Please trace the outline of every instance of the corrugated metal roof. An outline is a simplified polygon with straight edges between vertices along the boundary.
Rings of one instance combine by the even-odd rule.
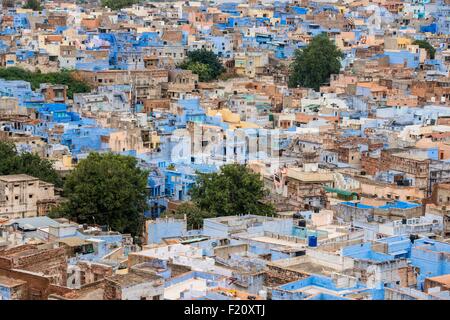
[[[56,227],[60,225],[58,222],[46,216],[42,216],[40,217],[35,217],[25,218],[13,219],[8,222],[7,225],[11,225],[16,223],[18,224],[20,228],[22,228],[26,225],[35,227],[36,228],[41,228],[50,227],[48,226]]]

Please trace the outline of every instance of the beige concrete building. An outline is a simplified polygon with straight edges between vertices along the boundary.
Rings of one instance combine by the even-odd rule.
[[[54,189],[54,185],[52,184],[41,181],[37,178],[36,178],[23,174],[0,176],[0,217],[11,219],[17,218],[32,217],[44,214],[46,210],[41,210],[49,207],[48,206],[48,202],[55,202],[56,199]]]

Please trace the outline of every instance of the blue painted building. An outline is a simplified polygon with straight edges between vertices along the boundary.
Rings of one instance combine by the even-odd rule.
[[[358,260],[373,260],[379,262],[393,261],[397,259],[406,259],[412,266],[416,267],[418,272],[417,277],[417,288],[423,291],[423,286],[425,278],[433,277],[443,275],[450,273],[450,244],[426,238],[413,239],[407,236],[395,236],[377,240],[376,243],[386,244],[386,250],[384,254],[373,250],[373,244],[368,242],[363,244],[350,246],[343,248],[342,255],[347,257],[351,257]]]
[[[179,237],[187,234],[187,225],[184,219],[158,218],[155,220],[151,220],[147,221],[146,225],[147,239],[147,244],[154,244],[161,243],[163,238],[172,237]]]
[[[420,62],[420,53],[418,52],[411,52],[407,50],[385,50],[384,53],[389,59],[389,63],[392,64],[400,64],[402,65],[406,63],[407,68],[416,68],[419,66]]]
[[[320,300],[320,297],[313,298],[317,295],[321,293],[328,295],[322,298],[326,299],[330,298],[330,294],[335,298],[331,300],[347,300],[346,296],[348,295],[367,291],[367,289],[363,284],[356,282],[347,286],[339,286],[329,277],[318,275],[311,275],[309,277],[282,285],[277,287],[272,290],[272,300],[304,300],[309,298],[315,300]]]

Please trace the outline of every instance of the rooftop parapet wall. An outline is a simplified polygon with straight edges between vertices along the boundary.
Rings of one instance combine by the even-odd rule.
[[[276,278],[285,283],[290,283],[288,282],[296,281],[300,279],[305,278],[309,276],[309,274],[295,270],[287,268],[284,268],[271,263],[270,263],[268,264],[267,265],[267,270],[266,272],[267,276],[271,277]]]
[[[433,276],[437,276],[450,273],[450,252],[449,248],[439,248],[439,246],[425,245],[423,246],[417,246],[412,248],[411,253],[411,258],[412,264],[420,268],[421,278]]]
[[[349,222],[353,220],[367,221],[371,221],[383,219],[391,220],[393,219],[397,220],[400,218],[407,218],[419,217],[423,215],[423,207],[419,205],[415,206],[405,207],[404,208],[391,206],[384,208],[377,208],[370,206],[365,205],[358,203],[345,202],[332,206],[336,213],[336,217],[346,222]]]

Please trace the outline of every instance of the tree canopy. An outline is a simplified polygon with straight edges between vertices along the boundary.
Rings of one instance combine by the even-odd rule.
[[[86,159],[82,160],[66,179],[64,187],[64,195],[68,200],[55,211],[54,215],[74,219],[79,223],[94,223],[100,225],[107,225],[113,230],[123,233],[130,233],[134,236],[141,236],[144,219],[144,212],[147,208],[147,179],[148,173],[138,167],[136,158],[108,153],[104,154],[91,153]]]
[[[42,8],[41,4],[39,0],[27,0],[24,6],[22,7],[25,9],[30,9],[34,11],[41,11],[42,9]]]
[[[204,49],[198,49],[200,50],[189,51],[186,60],[180,64],[180,68],[190,70],[199,76],[199,81],[206,82],[217,79],[225,70],[224,66],[221,63],[216,54],[211,51]]]
[[[46,83],[67,85],[68,87],[67,94],[68,98],[72,99],[74,93],[79,93],[90,92],[91,88],[86,82],[79,80],[74,77],[73,71],[65,70],[49,73],[33,72],[17,67],[10,67],[6,68],[0,68],[0,78],[7,80],[23,80],[31,83],[31,86],[33,90],[37,89],[41,83]]]
[[[245,165],[232,164],[222,166],[220,172],[212,173],[199,173],[197,181],[191,191],[191,199],[199,208],[218,216],[225,216],[243,214],[268,215],[272,215],[276,212],[272,206],[261,202],[267,193],[259,174],[251,172]]]
[[[0,142],[0,175],[25,174],[41,179],[40,180],[52,183],[57,187],[62,187],[62,180],[58,173],[54,170],[50,161],[45,159],[41,159],[38,155],[26,152],[19,154],[17,152],[14,144],[6,142]]]
[[[189,202],[185,202],[178,206],[178,207],[172,214],[168,213],[164,214],[164,216],[172,216],[178,219],[182,219],[186,215],[188,229],[201,229],[203,226],[203,219],[214,217],[214,214],[201,209],[194,203]]]
[[[412,43],[415,45],[418,45],[419,47],[427,50],[428,54],[430,59],[434,59],[436,50],[428,41],[424,40],[416,40]]]
[[[107,7],[113,10],[119,10],[123,8],[129,7],[139,2],[139,0],[101,0],[102,6]]]
[[[293,61],[290,67],[290,72],[288,86],[293,87],[301,86],[319,90],[320,86],[328,82],[331,74],[335,74],[339,73],[341,65],[340,60],[342,56],[341,52],[332,41],[330,41],[327,35],[323,33],[313,38],[307,47],[302,50],[297,50]]]

